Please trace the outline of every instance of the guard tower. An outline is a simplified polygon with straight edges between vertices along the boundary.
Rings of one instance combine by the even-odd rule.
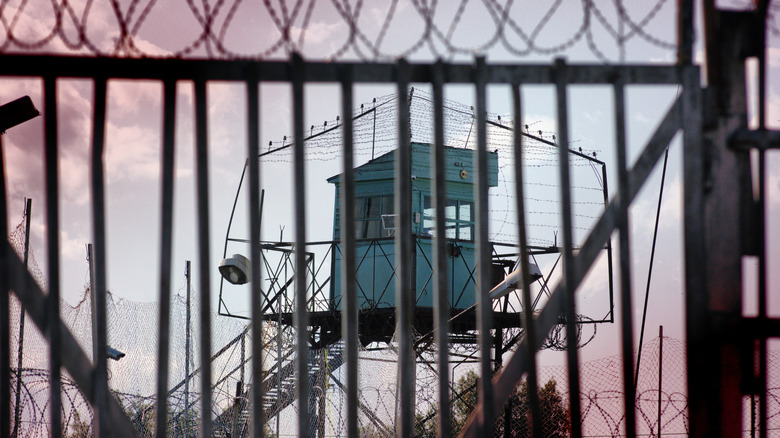
[[[356,273],[357,301],[364,325],[361,329],[361,336],[368,340],[381,340],[384,336],[374,337],[369,321],[387,321],[382,315],[391,316],[396,304],[395,273],[395,246],[394,237],[396,222],[394,212],[394,150],[355,169]],[[473,150],[446,147],[446,229],[448,264],[449,303],[454,315],[470,308],[476,303],[475,260],[475,220]],[[423,329],[431,324],[435,284],[433,273],[433,243],[434,213],[431,195],[431,144],[412,143],[412,233],[415,239],[413,268],[416,296],[415,325]],[[341,252],[337,250],[332,253],[331,309],[339,311],[342,303]],[[340,240],[340,174],[327,179],[336,186],[333,242]],[[493,285],[504,280],[505,270],[514,266],[514,260],[493,260]],[[492,151],[488,156],[489,187],[498,186],[498,153]],[[469,323],[462,330],[473,330]]]

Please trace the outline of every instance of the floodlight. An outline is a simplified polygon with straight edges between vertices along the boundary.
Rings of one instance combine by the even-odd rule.
[[[0,106],[0,133],[4,133],[8,129],[20,124],[40,115],[40,113],[34,106],[33,102],[29,96],[25,96]]]
[[[234,254],[234,255],[221,261],[218,266],[220,273],[224,279],[233,284],[245,284],[250,281],[251,273],[251,265],[249,260],[245,257],[239,254]]]
[[[522,289],[523,277],[522,271],[519,267],[505,277],[505,279],[491,290],[489,294],[491,299],[497,299],[503,297],[513,290]],[[542,277],[541,271],[536,264],[529,263],[529,276],[532,283]]]
[[[118,361],[122,358],[125,357],[125,353],[113,348],[109,346],[107,346],[107,357],[116,361]]]

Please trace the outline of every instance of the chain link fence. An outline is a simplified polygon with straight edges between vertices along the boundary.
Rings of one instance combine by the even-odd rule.
[[[155,420],[155,377],[154,360],[157,304],[111,299],[109,303],[109,345],[127,354],[119,361],[109,363],[109,386],[143,436],[153,436]],[[637,436],[688,436],[685,351],[684,342],[670,337],[656,337],[642,349],[641,371],[637,383]],[[243,322],[230,318],[219,318],[214,326],[213,364],[214,436],[245,436],[249,429],[246,394],[251,383],[244,371],[250,367],[246,347],[251,342]],[[11,363],[15,430],[20,437],[48,437],[48,366],[45,339],[33,325],[26,325],[22,349],[18,349],[21,310],[16,299],[11,302],[12,351],[21,351],[21,367],[18,358]],[[360,416],[362,436],[393,436],[396,411],[397,356],[393,343],[360,349]],[[186,352],[186,302],[181,294],[173,298],[171,334],[172,351],[169,432],[170,436],[195,436],[201,414],[198,410],[199,388],[196,335],[192,337],[191,352]],[[624,437],[624,412],[620,355],[581,363],[583,437]],[[312,351],[312,399],[305,404],[314,418],[312,436],[344,436],[345,406],[340,344]],[[290,328],[267,322],[265,386],[277,380],[277,393],[268,389],[270,415],[264,426],[267,436],[295,436],[294,425],[299,406],[292,398],[283,399],[287,377],[281,372],[291,360],[289,348]],[[569,437],[567,376],[565,366],[541,366],[538,373],[545,437]],[[453,428],[460,428],[476,403],[475,348],[453,345],[451,354],[458,359],[452,375]],[[436,436],[434,351],[422,351],[417,359],[417,436]],[[92,409],[67,374],[63,379],[63,427],[69,437],[92,436]],[[509,423],[509,437],[529,436],[527,388],[523,382],[496,422],[496,435],[501,436]],[[91,351],[91,314],[87,292],[83,300],[73,306],[63,303],[62,314],[65,325],[76,335],[85,351]],[[780,352],[769,353],[769,380],[768,430],[778,429],[780,387],[775,380],[780,368]],[[746,397],[743,424],[746,438],[759,427],[750,416],[757,411],[756,401]],[[16,248],[21,248],[24,228],[20,224],[8,238]],[[31,254],[29,268],[40,285],[45,285],[45,279]]]

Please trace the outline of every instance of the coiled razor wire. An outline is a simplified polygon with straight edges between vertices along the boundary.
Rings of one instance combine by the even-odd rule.
[[[561,0],[531,6],[516,0],[503,3],[496,0],[460,0],[456,9],[449,2],[414,0],[391,0],[389,4],[342,0],[246,1],[240,0],[186,1],[182,4],[147,0],[97,2],[68,0],[44,2],[18,1],[0,1],[0,53],[23,52],[68,53],[86,55],[144,57],[205,57],[213,59],[286,59],[295,50],[310,58],[324,60],[353,59],[376,61],[418,56],[444,59],[494,51],[520,58],[535,55],[550,56],[566,52],[582,42],[591,55],[604,62],[625,61],[627,43],[635,42],[663,50],[673,51],[677,43],[668,37],[674,34],[675,1],[659,0],[645,4],[632,3],[629,9],[623,1]],[[776,1],[769,6],[768,28],[773,35],[780,34],[776,18],[779,8]],[[175,15],[176,32],[162,32],[155,26],[163,20],[169,23]],[[619,48],[615,60],[605,54]],[[480,33],[472,32],[475,25],[480,26]],[[542,14],[528,14],[537,8]]]

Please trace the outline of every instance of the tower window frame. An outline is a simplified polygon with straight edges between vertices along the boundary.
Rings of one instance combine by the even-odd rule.
[[[470,241],[474,241],[474,204],[473,200],[467,200],[448,198],[445,201],[445,233],[447,239]],[[423,233],[432,237],[435,233],[435,213],[431,196],[425,195],[423,201]]]

